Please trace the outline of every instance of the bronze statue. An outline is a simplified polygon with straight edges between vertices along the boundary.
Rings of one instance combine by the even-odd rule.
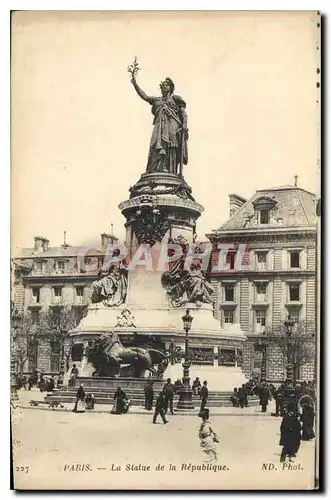
[[[136,91],[140,98],[149,103],[152,107],[151,111],[154,116],[152,137],[151,138],[146,172],[166,172],[174,174],[182,175],[183,165],[187,165],[188,161],[187,141],[188,137],[186,106],[185,101],[179,96],[174,94],[175,86],[173,81],[168,77],[160,84],[161,93],[161,97],[155,97],[149,96],[141,89],[136,80],[136,74],[140,71],[136,58],[134,62],[128,69],[131,76],[131,81]]]
[[[168,363],[167,356],[162,352],[155,349],[146,349],[138,347],[124,347],[121,342],[117,334],[113,333],[112,335],[107,334],[103,334],[94,340],[94,345],[89,350],[87,354],[88,360],[96,369],[92,376],[118,377],[120,374],[121,365],[128,364],[131,366],[131,376],[140,378],[143,377],[146,370],[150,371],[154,376],[159,373],[161,365],[164,371]],[[157,364],[157,370],[153,367]]]

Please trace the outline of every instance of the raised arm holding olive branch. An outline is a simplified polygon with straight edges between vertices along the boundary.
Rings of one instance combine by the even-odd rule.
[[[174,94],[175,86],[173,81],[168,77],[160,84],[161,96],[157,97],[148,96],[140,87],[135,79],[139,69],[136,58],[134,62],[128,69],[131,76],[131,82],[140,98],[149,103],[152,107],[151,111],[154,116],[153,125],[154,126],[150,143],[148,159],[146,171],[150,173],[155,172],[167,172],[173,174],[182,175],[182,167],[188,163],[187,143],[188,137],[186,106],[185,101],[179,96]]]

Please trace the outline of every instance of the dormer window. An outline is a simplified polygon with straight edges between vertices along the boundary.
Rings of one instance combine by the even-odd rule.
[[[270,214],[269,210],[263,209],[264,210],[260,210],[260,224],[269,224],[270,222]]]
[[[270,224],[273,216],[275,215],[274,210],[276,206],[276,201],[268,196],[261,196],[254,201],[253,200],[253,204],[257,219],[259,224]]]
[[[65,272],[65,262],[62,260],[58,260],[60,261],[57,261],[56,265],[56,269],[57,273],[62,274]]]

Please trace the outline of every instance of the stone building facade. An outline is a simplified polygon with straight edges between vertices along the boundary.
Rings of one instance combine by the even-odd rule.
[[[210,276],[214,289],[214,311],[224,327],[239,322],[247,338],[243,355],[243,368],[247,376],[251,375],[255,369],[261,369],[262,355],[261,334],[269,329],[278,328],[289,318],[294,320],[308,322],[314,328],[316,317],[315,297],[316,293],[316,201],[313,194],[294,185],[256,191],[249,201],[235,194],[230,195],[230,218],[218,229],[207,235],[213,246]],[[279,381],[285,378],[286,361],[280,349],[273,345],[267,343],[266,352],[266,376],[268,381]],[[307,380],[314,378],[314,360],[300,368],[297,379]]]
[[[38,325],[42,312],[52,311],[54,316],[59,315],[66,308],[74,308],[79,316],[79,310],[90,304],[91,286],[103,264],[104,256],[109,244],[117,243],[118,239],[112,235],[103,232],[100,245],[74,246],[65,244],[55,247],[50,246],[48,238],[38,236],[34,238],[34,246],[30,248],[23,248],[12,260],[12,300],[15,307],[15,315],[19,318],[28,311],[31,313],[32,324]],[[41,336],[38,340],[29,339],[27,343],[27,358],[24,368],[24,372],[30,372],[35,367],[45,374],[58,373],[61,356],[59,343],[54,339],[50,340]]]

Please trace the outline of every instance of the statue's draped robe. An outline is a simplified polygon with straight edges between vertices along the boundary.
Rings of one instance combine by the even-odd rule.
[[[174,95],[169,95],[166,97],[152,97],[149,101],[152,106],[152,113],[154,116],[153,126],[154,125],[151,139],[147,167],[147,172],[168,172],[178,174],[178,166],[181,161],[181,157],[183,154],[183,164],[187,164],[188,157],[187,150],[187,139],[185,136],[182,142],[182,118],[180,109],[186,107],[186,104],[181,97]]]

